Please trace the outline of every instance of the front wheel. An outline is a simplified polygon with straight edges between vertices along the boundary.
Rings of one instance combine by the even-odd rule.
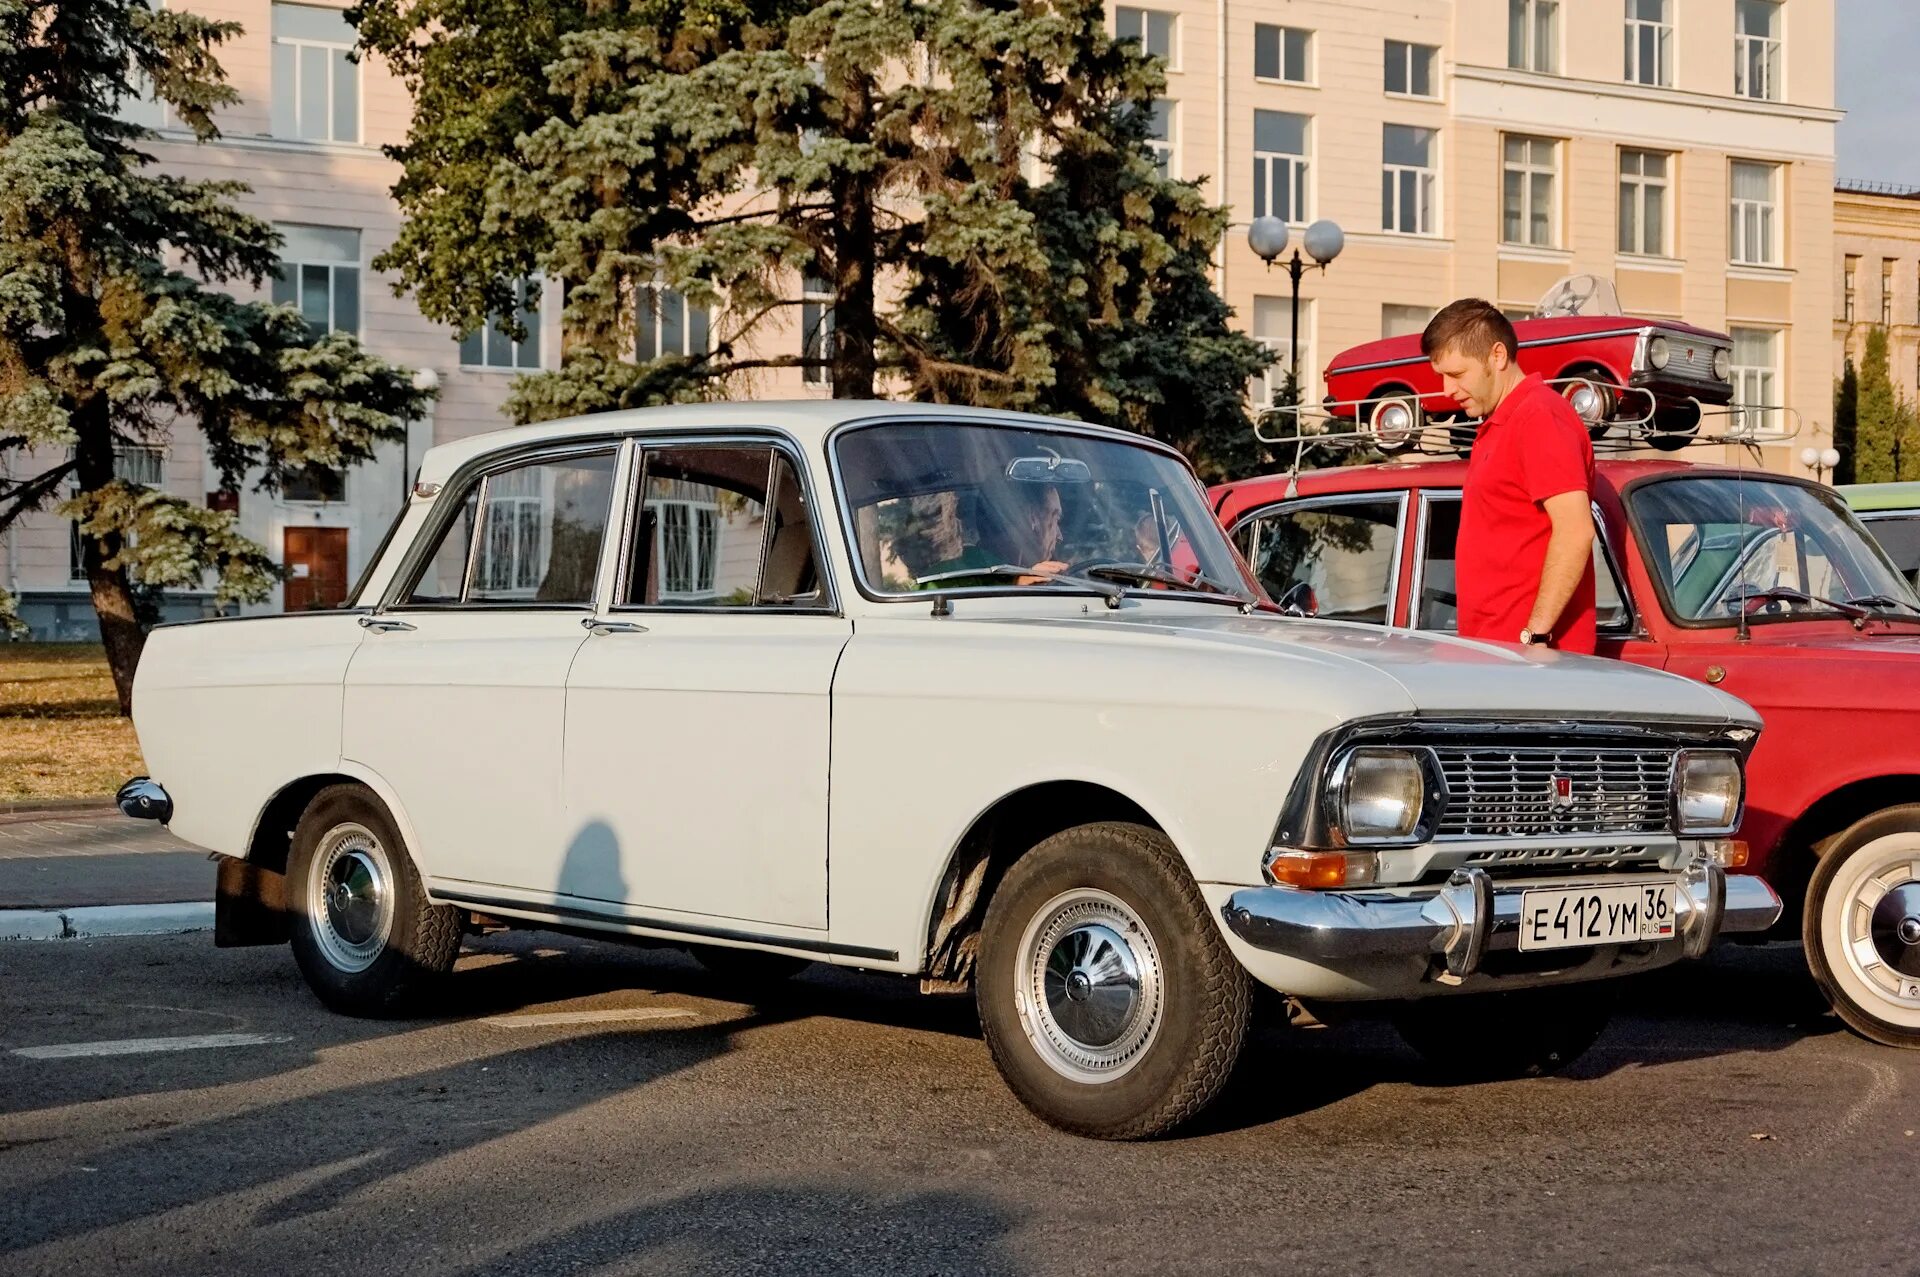
[[[1826,849],[1810,880],[1803,916],[1803,940],[1812,974],[1841,1019],[1863,1037],[1894,1047],[1920,1047],[1920,803],[1878,811],[1849,827]]]
[[[290,939],[297,964],[319,999],[333,1010],[355,1015],[381,1015],[399,1010],[453,966],[461,943],[461,912],[453,907],[431,905],[396,828],[383,807],[358,786],[340,785],[323,790],[310,803],[296,826],[288,863],[288,884],[294,907]]]
[[[1184,865],[1163,833],[1139,825],[1103,822],[1070,829],[1039,843],[1009,870],[987,909],[975,980],[979,1016],[994,1062],[1018,1098],[1041,1119],[1072,1133],[1106,1139],[1142,1139],[1167,1133],[1200,1113],[1219,1094],[1240,1056],[1248,1026],[1252,984],[1227,947]]]
[[[1547,1075],[1567,1067],[1587,1051],[1603,1033],[1612,1016],[1615,997],[1607,985],[1583,984],[1508,992],[1432,997],[1403,1005],[1393,1015],[1393,1023],[1403,1039],[1448,1081],[1488,1081]]]

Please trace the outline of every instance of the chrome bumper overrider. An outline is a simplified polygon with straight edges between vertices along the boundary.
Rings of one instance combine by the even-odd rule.
[[[173,809],[172,799],[161,785],[146,776],[131,778],[116,793],[116,804],[123,815],[133,818],[156,820],[164,825],[170,822]]]
[[[1348,893],[1278,887],[1248,888],[1233,893],[1221,910],[1231,932],[1252,946],[1309,961],[1431,954],[1443,955],[1449,976],[1463,977],[1477,970],[1486,952],[1517,949],[1523,890],[1600,884],[1575,879],[1499,885],[1482,868],[1457,869],[1444,887],[1410,896],[1374,891]],[[1718,934],[1765,931],[1779,917],[1781,900],[1761,878],[1743,874],[1729,875],[1717,865],[1696,866],[1678,878],[1676,937],[1687,957],[1702,956]],[[1633,880],[1613,877],[1614,884]]]

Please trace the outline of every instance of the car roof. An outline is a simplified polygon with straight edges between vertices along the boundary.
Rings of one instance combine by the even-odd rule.
[[[1430,461],[1402,462],[1303,471],[1292,481],[1297,497],[1418,489],[1458,489],[1465,484],[1468,462],[1462,458]],[[1761,470],[1738,470],[1732,466],[1654,459],[1604,458],[1595,462],[1596,485],[1619,490],[1635,480],[1657,475],[1686,473],[1744,475],[1751,479],[1794,481],[1788,476]],[[1236,512],[1267,501],[1282,500],[1291,479],[1285,471],[1216,485],[1209,490],[1216,510],[1223,510],[1230,500]]]
[[[1836,489],[1854,510],[1865,512],[1901,510],[1920,508],[1920,482],[1904,481],[1840,486]]]
[[[421,458],[420,481],[442,483],[468,462],[500,451],[579,438],[722,430],[779,430],[810,451],[834,429],[851,422],[881,420],[911,421],[988,422],[1051,429],[1065,428],[1172,451],[1164,445],[1136,433],[1100,425],[1012,411],[890,401],[801,399],[710,402],[609,411],[490,431],[434,446]]]

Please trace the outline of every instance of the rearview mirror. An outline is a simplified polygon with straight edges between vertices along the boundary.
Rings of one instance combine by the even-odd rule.
[[[1017,482],[1052,484],[1084,484],[1091,481],[1091,471],[1087,464],[1081,461],[1050,455],[1046,456],[1018,457],[1008,463],[1007,478]]]

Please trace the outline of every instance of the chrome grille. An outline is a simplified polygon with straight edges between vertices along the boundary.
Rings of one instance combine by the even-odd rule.
[[[1590,847],[1528,847],[1496,849],[1468,854],[1462,862],[1464,866],[1485,868],[1491,871],[1550,868],[1561,869],[1591,869],[1621,867],[1644,867],[1658,863],[1659,853],[1647,845],[1600,848]]]
[[[1669,361],[1663,369],[1654,371],[1651,375],[1660,380],[1686,381],[1710,385],[1726,385],[1713,374],[1713,357],[1716,350],[1721,348],[1704,338],[1683,336],[1675,333],[1665,333],[1669,350]]]
[[[1672,749],[1486,748],[1443,746],[1433,749],[1447,788],[1447,804],[1435,836],[1442,838],[1486,838],[1666,834],[1672,828]],[[1560,797],[1556,783],[1564,777],[1568,793]]]

